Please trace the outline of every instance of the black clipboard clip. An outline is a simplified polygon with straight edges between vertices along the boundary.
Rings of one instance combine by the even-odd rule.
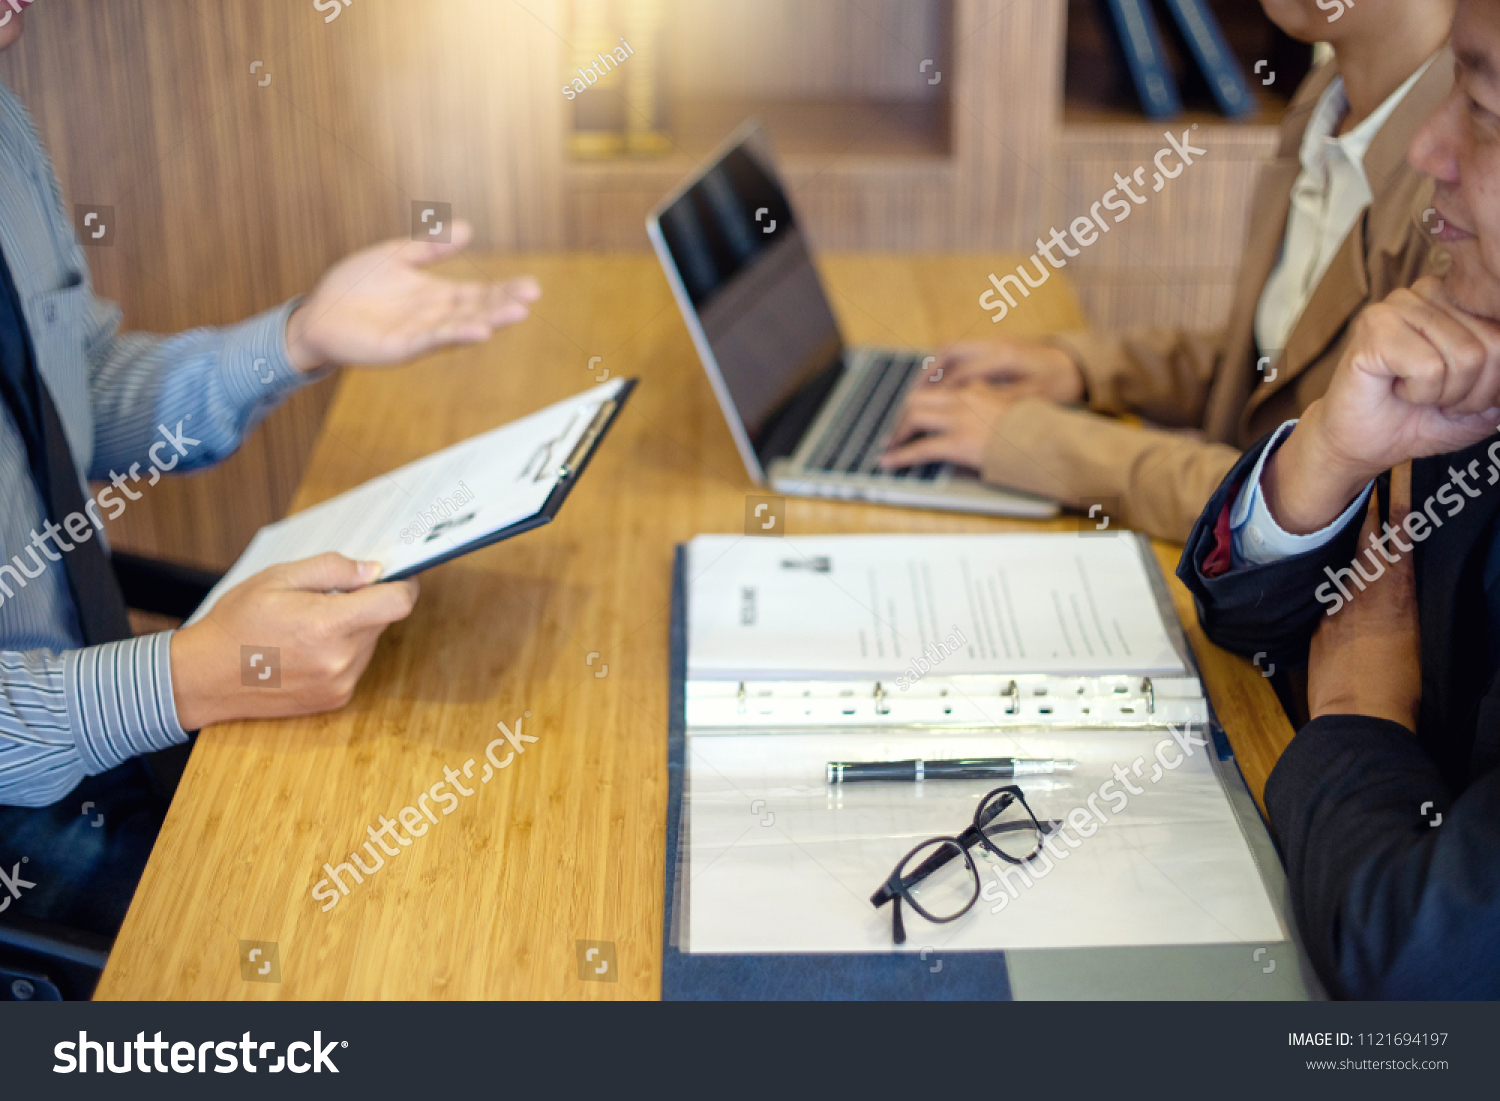
[[[477,538],[463,545],[382,579],[393,581],[416,575],[479,549],[520,535],[550,523],[557,515],[572,488],[580,478],[601,441],[610,429],[639,380],[633,378],[625,380],[614,397],[601,404],[578,442],[560,467],[551,468],[551,449],[557,444],[555,439],[539,448],[536,455],[542,459],[540,473],[551,473],[558,479],[539,512],[510,526]],[[566,438],[571,425],[556,439]],[[528,462],[523,474],[531,469],[532,463]]]

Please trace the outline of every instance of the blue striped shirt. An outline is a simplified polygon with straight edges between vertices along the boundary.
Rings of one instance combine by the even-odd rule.
[[[11,266],[35,352],[37,369],[51,391],[78,469],[94,480],[118,483],[97,498],[103,515],[116,516],[159,478],[153,470],[197,470],[224,459],[278,402],[306,381],[288,362],[284,333],[292,302],[235,327],[197,330],[169,337],[119,333],[120,310],[93,295],[88,267],[53,170],[28,114],[7,90],[0,86],[0,243]],[[0,406],[0,651],[0,805],[43,806],[60,800],[84,778],[114,768],[129,758],[185,741],[173,698],[169,658],[170,632],[97,647],[84,647],[63,565],[34,549],[33,534],[44,532],[45,514],[30,472],[24,441],[7,407]]]

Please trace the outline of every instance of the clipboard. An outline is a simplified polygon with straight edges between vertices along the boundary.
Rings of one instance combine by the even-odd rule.
[[[408,569],[397,572],[382,580],[396,581],[411,577],[486,547],[515,537],[547,525],[555,519],[573,488],[578,482],[640,380],[632,378],[626,380],[616,396],[602,406],[578,443],[564,461],[561,468],[567,472],[557,483],[540,511],[533,517],[490,533]]]
[[[631,396],[638,379],[617,379],[439,450],[260,529],[242,554],[187,621],[200,620],[228,590],[266,568],[330,552],[383,564],[382,581],[399,581],[554,521]],[[479,534],[464,538],[470,526]]]

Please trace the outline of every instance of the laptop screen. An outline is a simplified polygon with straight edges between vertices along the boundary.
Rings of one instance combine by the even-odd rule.
[[[754,148],[758,130],[726,154],[662,212],[659,219],[661,235],[705,335],[746,433],[765,463],[769,436],[786,436],[776,430],[800,389],[840,362],[843,344],[807,247],[768,155]]]

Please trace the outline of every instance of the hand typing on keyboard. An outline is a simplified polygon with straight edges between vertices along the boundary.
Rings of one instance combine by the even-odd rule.
[[[1015,401],[1032,394],[1029,390],[973,382],[958,386],[913,386],[886,453],[880,460],[881,469],[889,470],[945,462],[976,470],[981,468],[986,448],[1004,414]]]
[[[955,387],[977,382],[998,383],[1039,394],[1063,405],[1081,402],[1085,395],[1085,379],[1070,354],[1059,348],[1034,339],[1012,337],[980,342],[960,342],[946,348],[929,364],[925,375],[917,384],[921,388]]]

